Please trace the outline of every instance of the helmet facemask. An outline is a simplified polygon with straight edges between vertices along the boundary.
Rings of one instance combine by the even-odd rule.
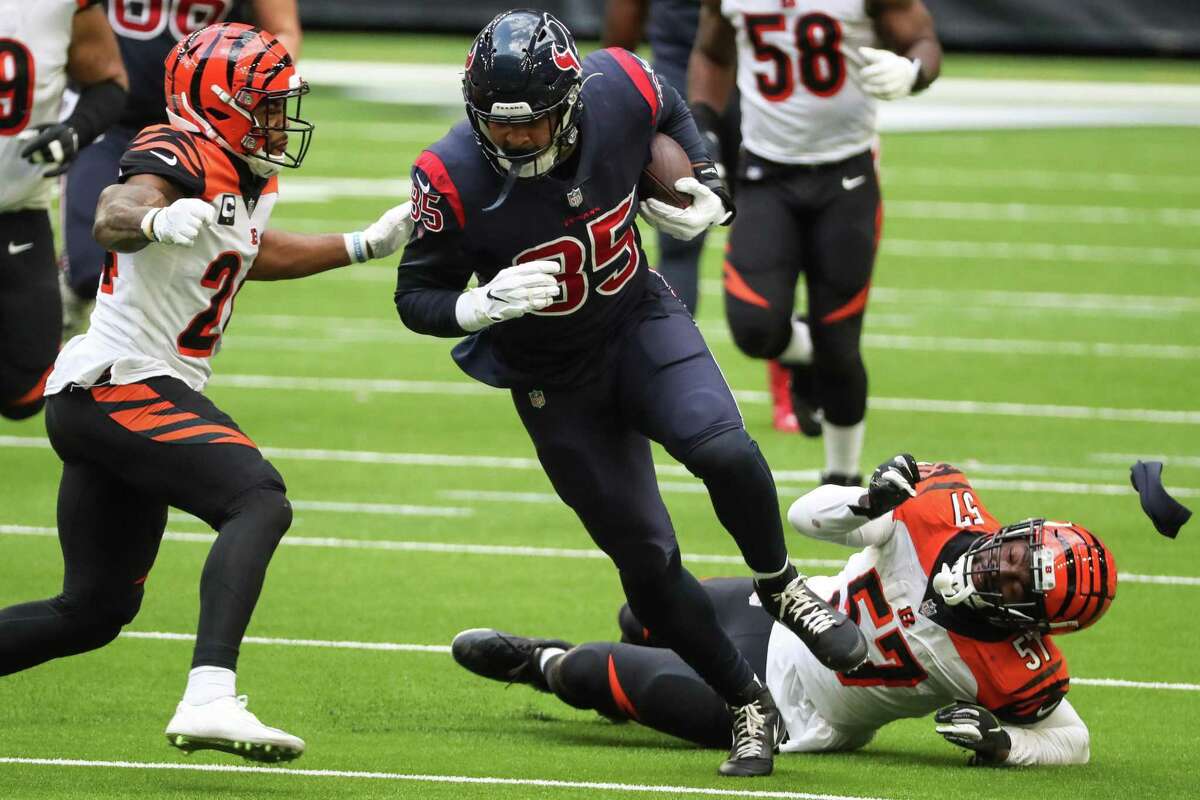
[[[486,158],[502,173],[506,173],[515,165],[519,178],[533,178],[545,175],[569,156],[578,138],[578,117],[582,107],[579,97],[581,85],[576,85],[556,104],[548,108],[534,111],[527,102],[495,102],[488,111],[478,107],[467,97],[467,112],[478,142]],[[549,116],[555,121],[548,143],[542,148],[526,153],[509,153],[493,140],[488,127],[489,122],[509,125],[528,124]]]
[[[239,142],[229,144],[237,146],[235,152],[245,160],[252,172],[261,177],[268,177],[277,173],[282,168],[299,168],[309,148],[314,125],[300,117],[302,97],[309,92],[309,85],[294,74],[290,81],[293,85],[286,89],[273,91],[241,87],[233,98],[219,86],[213,85],[211,90],[227,106],[250,121],[250,128]],[[275,153],[271,145],[273,139],[278,141],[281,136],[283,145],[281,152]]]

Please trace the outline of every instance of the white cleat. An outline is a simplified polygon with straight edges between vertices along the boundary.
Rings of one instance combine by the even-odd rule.
[[[254,714],[246,710],[247,698],[243,696],[227,696],[199,706],[180,702],[165,732],[169,744],[189,754],[194,751],[205,749],[217,750],[261,762],[289,761],[299,757],[305,751],[305,742],[300,738],[261,723]]]

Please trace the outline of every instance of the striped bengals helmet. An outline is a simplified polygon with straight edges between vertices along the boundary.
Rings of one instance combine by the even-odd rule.
[[[1045,624],[1050,632],[1069,632],[1086,628],[1095,623],[1107,610],[1115,597],[1118,578],[1114,555],[1096,536],[1083,527],[1067,522],[1043,521],[1040,527],[1040,551],[1034,553],[1035,591],[1040,583]]]
[[[1091,626],[1106,612],[1115,596],[1118,578],[1114,555],[1093,533],[1074,523],[1029,519],[1006,527],[993,534],[980,536],[952,565],[943,566],[942,573],[932,577],[934,590],[940,592],[948,605],[964,604],[996,627],[1019,629],[1035,628],[1044,633],[1068,633]],[[1003,565],[1009,563],[1007,553],[1016,553],[1025,576],[1021,582],[1025,589],[1019,598],[1006,597],[997,584]]]
[[[277,173],[280,167],[299,167],[310,144],[313,125],[299,117],[301,97],[310,89],[296,72],[292,57],[275,36],[247,24],[223,23],[198,30],[179,43],[165,58],[165,91],[168,116],[174,126],[200,133],[241,158],[261,177]]]

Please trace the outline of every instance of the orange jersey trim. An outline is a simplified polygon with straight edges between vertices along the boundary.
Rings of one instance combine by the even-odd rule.
[[[638,720],[639,716],[636,709],[629,699],[620,683],[616,670],[614,658],[610,652],[608,659],[607,669],[609,688],[614,701],[620,710],[632,719]]]

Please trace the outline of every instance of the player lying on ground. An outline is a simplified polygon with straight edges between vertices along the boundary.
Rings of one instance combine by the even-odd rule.
[[[260,723],[236,694],[235,671],[240,643],[261,590],[269,560],[293,518],[282,477],[232,419],[201,394],[232,311],[233,298],[244,281],[296,278],[393,252],[410,231],[407,205],[394,208],[363,232],[305,236],[266,229],[278,192],[276,174],[280,168],[301,165],[313,126],[299,117],[299,98],[308,91],[285,48],[271,35],[242,24],[221,24],[193,33],[168,56],[166,94],[171,124],[145,128],[122,158],[122,182],[104,190],[97,213],[96,237],[110,252],[88,333],[68,342],[48,382],[46,424],[51,443],[64,463],[58,503],[58,528],[66,570],[60,595],[0,610],[0,676],[103,646],[136,616],[171,506],[201,518],[218,532],[201,576],[198,632],[186,692],[166,730],[170,743],[186,751],[211,747],[265,762],[296,757],[304,751],[303,740]]]
[[[798,634],[830,668],[852,668],[866,656],[866,645],[856,627],[810,592],[788,557],[770,467],[745,428],[731,392],[695,324],[661,277],[648,270],[635,219],[639,209],[638,183],[658,131],[676,140],[694,164],[695,176],[679,178],[674,187],[694,200],[685,211],[650,198],[641,202],[641,213],[661,229],[687,239],[732,217],[732,207],[681,97],[633,54],[615,47],[592,54],[581,63],[570,31],[550,14],[524,10],[499,14],[472,43],[463,77],[468,118],[418,157],[413,172],[415,230],[399,267],[395,302],[403,322],[416,332],[464,339],[452,352],[464,371],[486,384],[508,389],[541,463],[561,499],[574,510],[593,540],[613,559],[630,605],[733,709],[733,720],[766,717],[766,725],[734,728],[740,746],[720,770],[728,775],[767,774],[782,724],[770,695],[717,622],[710,599],[681,563],[678,542],[657,485],[649,441],[656,441],[706,484],[716,515],[737,543],[754,576],[765,607]],[[465,291],[474,272],[480,286]]]
[[[936,713],[936,731],[955,744],[973,751],[974,764],[1083,764],[1089,759],[1089,731],[1065,697],[1069,681],[1066,664],[1051,635],[1087,628],[1103,615],[1116,595],[1117,571],[1111,552],[1094,535],[1076,524],[1032,519],[1002,528],[983,506],[963,474],[947,464],[917,464],[905,454],[879,467],[866,490],[825,484],[793,503],[788,519],[805,536],[865,549],[853,555],[837,576],[809,581],[833,604],[841,607],[873,643],[868,663],[839,674],[823,668],[795,637],[761,610],[748,579],[715,579],[704,582],[726,630],[771,690],[786,721],[788,738],[779,749],[786,752],[853,750],[868,744],[877,729],[894,720]],[[624,606],[619,613],[622,641],[573,645],[559,640],[523,638],[482,628],[461,632],[451,646],[456,661],[473,672],[495,680],[527,683],[578,708],[594,709],[611,718],[632,720],[706,746],[728,746],[730,717],[723,701]]]

